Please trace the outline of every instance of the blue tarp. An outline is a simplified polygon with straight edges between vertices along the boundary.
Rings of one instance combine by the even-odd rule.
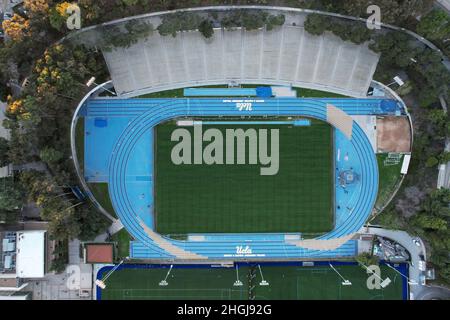
[[[381,102],[381,106],[380,106],[382,111],[387,112],[394,112],[396,111],[398,106],[397,107],[397,102],[393,100],[382,100]]]
[[[95,118],[94,123],[95,127],[107,127],[107,119],[103,118]]]
[[[271,87],[257,87],[256,90],[256,95],[259,97],[271,97],[272,95],[272,91]]]

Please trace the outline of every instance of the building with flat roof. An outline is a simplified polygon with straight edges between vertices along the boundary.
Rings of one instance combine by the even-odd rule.
[[[19,278],[41,278],[45,276],[45,265],[46,231],[37,230],[39,231],[23,231],[17,232],[16,268],[16,273]]]
[[[18,279],[41,278],[45,276],[46,271],[46,231],[42,230],[34,230],[30,231],[0,232],[0,288],[3,279]],[[20,280],[16,286],[21,285]],[[8,280],[10,285],[12,280]]]

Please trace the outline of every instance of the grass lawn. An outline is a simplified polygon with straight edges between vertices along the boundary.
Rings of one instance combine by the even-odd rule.
[[[330,267],[293,267],[289,268],[271,267],[263,267],[264,277],[271,285],[256,288],[256,300],[290,299],[301,300],[352,300],[356,299],[365,300],[387,300],[402,299],[402,284],[403,278],[393,270],[385,266],[381,266],[381,275],[384,280],[388,276],[393,282],[384,289],[376,290],[368,290],[366,283],[368,276],[365,270],[358,266],[336,266],[336,268],[341,275],[353,284],[350,286],[343,286],[342,281]]]
[[[184,88],[177,88],[179,89],[168,90],[142,95],[136,98],[177,98],[184,97]],[[220,88],[227,87],[227,85],[212,85],[208,86],[197,86],[194,88]]]
[[[330,231],[334,226],[332,205],[333,191],[332,145],[332,126],[320,121],[312,120],[312,126],[270,125],[251,125],[254,129],[279,129],[280,145],[279,173],[271,176],[260,176],[260,165],[174,165],[171,160],[171,148],[178,143],[170,140],[172,131],[177,128],[174,122],[162,124],[155,129],[157,137],[156,152],[155,204],[156,230],[163,234],[210,233],[277,232],[300,232],[310,234],[318,234]],[[213,125],[223,132],[227,129],[236,128],[248,129],[249,125]],[[212,126],[203,125],[203,132]],[[185,127],[192,131],[193,127]]]
[[[293,89],[297,91],[297,97],[300,98],[304,97],[305,98],[347,98],[347,96],[335,93],[317,90],[295,87]]]
[[[124,227],[123,229],[122,229],[118,232],[113,235],[112,235],[111,239],[113,242],[117,242],[118,248],[117,257],[118,255],[118,260],[120,260],[124,258],[129,256],[129,244],[132,239],[132,238],[128,232]]]
[[[342,300],[346,299],[357,300],[399,300],[403,298],[403,278],[393,270],[385,266],[381,266],[381,276],[384,280],[388,276],[392,281],[386,288],[369,290],[366,284],[368,276],[365,270],[355,265],[335,266],[339,273],[351,282],[352,286],[342,286],[342,281],[336,273],[327,266],[304,267],[290,266],[263,266],[262,270],[265,280],[269,282],[269,286],[259,286],[261,279],[257,266],[239,266],[239,278],[244,285],[240,287],[232,286],[236,279],[236,272],[234,268],[201,268],[197,267],[183,268],[175,267],[167,279],[168,285],[163,287],[158,285],[161,280],[165,278],[168,268],[160,268],[156,266],[148,266],[144,269],[127,268],[115,271],[108,280],[108,285],[101,295],[102,300],[125,299],[159,299],[163,300],[176,299],[185,300],[218,299],[222,300],[235,299],[243,300],[248,299],[250,294],[258,300]],[[255,288],[250,292],[248,279],[251,272],[256,275],[251,284]]]
[[[138,300],[173,300],[177,299],[182,300],[206,300],[210,299],[229,300],[242,300],[248,298],[248,291],[245,286],[239,287],[234,287],[233,284],[236,279],[236,274],[234,269],[195,268],[179,268],[173,269],[167,281],[168,285],[163,287],[159,286],[159,282],[165,278],[168,268],[160,268],[140,269],[124,269],[115,271],[108,280],[108,285],[106,289],[102,291],[102,300],[123,300],[127,299]],[[240,279],[246,285],[247,268],[243,268],[240,272]]]
[[[297,95],[300,99],[302,97],[309,98],[307,97],[316,98],[314,97],[321,98],[346,98],[347,96],[335,93],[305,88],[293,87],[293,89],[297,91]],[[184,88],[178,88],[180,89],[169,90],[152,93],[143,95],[137,98],[159,98],[184,97]],[[201,86],[195,88],[225,88],[228,86],[225,84],[221,85]],[[244,84],[241,88],[253,88],[261,86],[267,86],[269,85],[255,84]]]
[[[92,192],[94,196],[104,209],[114,217],[117,217],[110,198],[108,188],[108,184],[106,183],[89,183],[89,187]]]
[[[183,97],[184,88],[182,88],[178,89],[168,90],[142,95],[136,98],[170,98]]]
[[[395,188],[397,183],[401,177],[400,171],[402,166],[403,156],[398,164],[392,165],[384,165],[384,161],[388,156],[387,152],[382,154],[377,154],[377,159],[379,171],[379,188],[378,195],[376,203],[376,207],[379,208],[383,207],[385,203],[389,198],[392,194]]]

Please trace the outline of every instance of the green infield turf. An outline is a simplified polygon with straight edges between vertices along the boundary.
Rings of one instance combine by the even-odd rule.
[[[375,289],[369,290],[366,283],[368,278],[366,271],[359,266],[335,266],[336,270],[346,279],[353,283],[350,286],[342,285],[342,279],[329,267],[293,267],[289,268],[271,267],[264,267],[263,270],[264,279],[271,285],[258,287],[256,290],[256,300],[292,299],[299,300],[352,300],[356,299],[363,300],[389,300],[402,299],[402,276],[395,271],[385,266],[381,266],[381,275],[382,279],[389,277],[392,282],[385,288]]]
[[[218,269],[212,268],[197,269],[189,268],[173,269],[170,275],[167,279],[167,286],[160,286],[159,284],[166,276],[169,268],[155,268],[153,269],[125,269],[115,271],[107,281],[107,288],[102,291],[102,300],[124,300],[128,299],[137,300],[206,300],[210,299],[217,300],[243,300],[248,298],[248,293],[247,286],[238,287],[232,286],[236,279],[236,273],[234,269],[226,269],[222,268]],[[248,272],[248,268],[242,268],[240,271],[240,280],[245,283]]]
[[[261,164],[251,165],[200,165],[188,164],[174,165],[171,159],[172,148],[179,142],[171,142],[171,134],[177,127],[175,121],[159,125],[156,129],[155,174],[155,212],[156,230],[163,234],[210,233],[275,232],[301,232],[305,234],[318,234],[331,231],[334,225],[332,202],[334,186],[333,179],[333,142],[331,126],[324,122],[312,120],[311,126],[273,125],[243,125],[239,124],[203,126],[203,132],[210,128],[217,128],[225,135],[225,129],[279,129],[279,172],[275,175],[260,176]],[[183,127],[191,132],[193,137],[193,127]],[[248,145],[246,157],[248,160]]]
[[[341,278],[328,266],[303,267],[287,266],[262,266],[261,270],[268,286],[259,285],[262,279],[257,267],[239,267],[239,276],[242,286],[234,286],[237,277],[235,268],[174,268],[167,279],[167,286],[158,285],[166,276],[168,268],[136,269],[129,269],[117,270],[107,281],[107,288],[101,291],[101,300],[144,299],[167,300],[172,299],[186,300],[194,299],[245,300],[251,298],[258,300],[277,300],[281,299],[292,300],[399,300],[403,298],[402,276],[386,266],[381,266],[381,277],[385,280],[387,276],[392,281],[386,288],[368,289],[367,284],[368,275],[359,265],[335,266],[337,271],[353,284],[349,286],[343,286]]]

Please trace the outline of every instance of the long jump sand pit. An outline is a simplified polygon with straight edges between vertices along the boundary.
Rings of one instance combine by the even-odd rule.
[[[396,152],[400,153],[405,152],[411,152],[411,131],[410,124],[406,116],[387,116],[377,118],[377,143],[379,152]]]

